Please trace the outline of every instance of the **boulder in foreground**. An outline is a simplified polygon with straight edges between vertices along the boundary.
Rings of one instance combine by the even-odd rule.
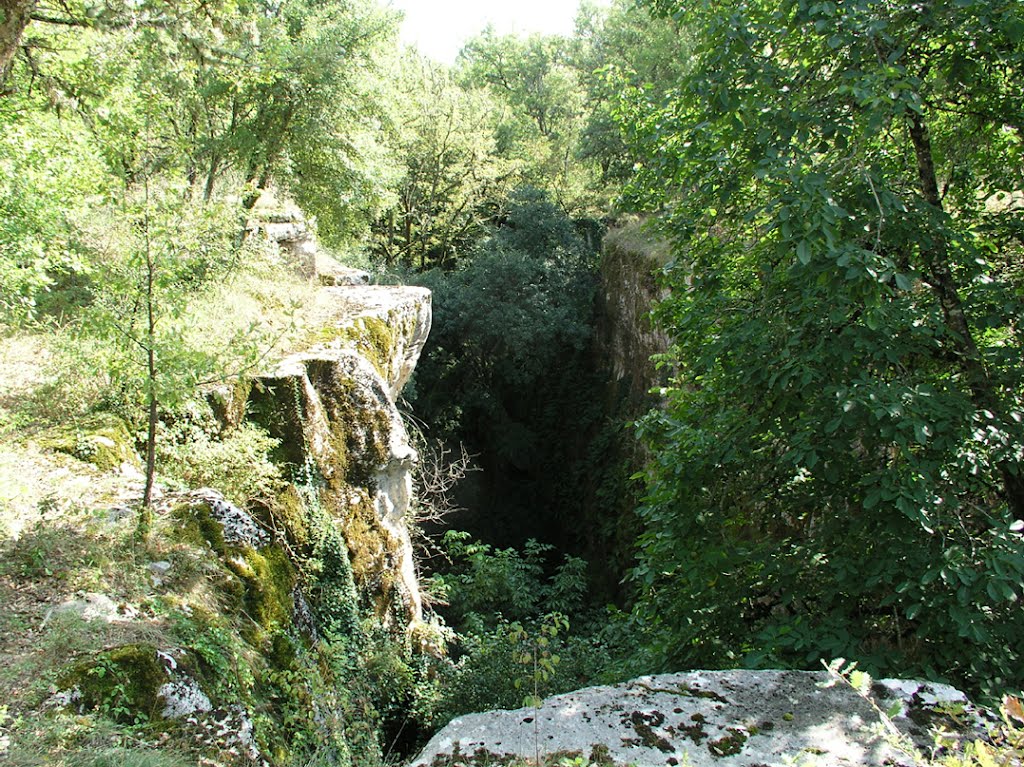
[[[913,764],[911,757],[883,727],[881,714],[855,690],[843,683],[830,686],[827,672],[730,670],[693,672],[643,677],[619,685],[588,688],[546,699],[539,707],[468,715],[453,720],[429,742],[412,767],[508,763],[518,758],[579,757],[601,765],[753,767],[800,764],[837,766]],[[883,710],[889,710],[897,700],[903,704],[892,722],[922,750],[932,747],[931,729],[941,726],[972,739],[984,734],[982,712],[972,706],[964,694],[946,685],[900,680],[880,680],[872,686],[872,697]]]

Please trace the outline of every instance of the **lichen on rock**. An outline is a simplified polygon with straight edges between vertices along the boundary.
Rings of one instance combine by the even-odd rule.
[[[730,671],[699,671],[639,678],[616,686],[594,687],[549,698],[536,708],[489,712],[458,717],[435,735],[411,765],[443,767],[459,763],[458,753],[509,753],[529,761],[562,752],[599,753],[604,764],[656,767],[687,764],[693,767],[739,767],[793,764],[813,754],[817,763],[841,766],[910,765],[909,757],[879,734],[878,711],[849,686],[828,686],[829,676],[823,672],[734,670]],[[924,706],[929,687],[922,682],[887,682],[885,688],[912,697]],[[979,718],[959,726],[970,737],[983,733]],[[908,732],[918,747],[931,746],[930,732]],[[935,700],[948,698],[945,690]]]

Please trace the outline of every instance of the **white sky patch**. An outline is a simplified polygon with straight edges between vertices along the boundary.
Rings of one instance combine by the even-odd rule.
[[[515,34],[526,35],[533,33],[570,35],[573,31],[580,0],[390,0],[390,6],[406,14],[401,35],[403,43],[415,46],[421,54],[445,63],[452,63],[465,42],[491,24],[499,34]],[[599,4],[607,4],[607,0],[599,0]]]

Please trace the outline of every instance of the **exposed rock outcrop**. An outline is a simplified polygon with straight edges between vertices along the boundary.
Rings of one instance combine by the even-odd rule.
[[[487,712],[456,718],[430,741],[412,766],[461,764],[476,755],[492,765],[507,764],[515,756],[531,759],[557,754],[582,757],[603,765],[727,767],[804,764],[838,766],[913,764],[912,759],[891,736],[886,738],[879,713],[866,699],[844,683],[828,687],[829,675],[821,671],[709,671],[642,677],[621,685],[589,688],[547,699],[537,708]],[[944,685],[898,680],[881,680],[871,689],[884,710],[900,700],[901,712],[892,721],[918,747],[931,747],[929,724],[940,725],[971,738],[984,734],[983,720],[961,692]]]
[[[412,497],[412,471],[418,459],[395,403],[412,373],[432,325],[430,292],[424,288],[370,285],[367,273],[341,266],[319,248],[314,229],[296,207],[275,202],[268,194],[254,208],[254,228],[276,243],[294,270],[323,284],[312,304],[302,309],[305,338],[276,364],[247,383],[214,396],[227,429],[235,428],[243,420],[251,420],[282,442],[277,460],[306,490],[283,501],[286,506],[297,498],[312,501],[309,491],[316,484],[315,501],[335,518],[347,540],[352,568],[363,600],[375,602],[378,614],[388,623],[409,625],[421,619],[422,609],[406,518]],[[290,515],[279,506],[268,511],[287,529]],[[284,529],[295,540],[297,531]]]
[[[406,517],[412,496],[412,472],[417,459],[395,401],[414,369],[430,327],[430,293],[424,288],[356,286],[322,288],[317,305],[309,309],[308,347],[286,356],[273,370],[255,377],[251,383],[230,393],[238,402],[226,402],[224,411],[256,422],[282,443],[279,459],[291,474],[310,485],[317,484],[318,502],[335,517],[345,536],[356,581],[363,598],[375,602],[379,614],[389,622],[410,623],[421,619],[422,610]]]
[[[250,234],[260,234],[279,246],[280,253],[293,270],[306,278],[319,280],[321,284],[330,286],[363,285],[370,283],[370,275],[365,271],[344,266],[320,248],[315,231],[315,224],[308,221],[302,211],[294,205],[280,203],[270,193],[265,193],[256,204],[249,227]]]
[[[657,369],[650,357],[668,350],[669,337],[651,323],[649,315],[655,303],[664,296],[663,289],[659,287],[654,275],[670,258],[669,245],[644,231],[640,223],[635,222],[609,232],[603,241],[601,267],[601,295],[597,342],[614,381],[624,388],[627,400],[635,407],[647,401],[648,391],[663,380],[664,374]]]

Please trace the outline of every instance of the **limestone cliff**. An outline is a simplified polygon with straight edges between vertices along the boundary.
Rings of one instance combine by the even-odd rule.
[[[670,259],[669,246],[643,230],[641,223],[633,222],[608,232],[603,242],[601,264],[601,290],[597,334],[597,344],[613,380],[621,390],[620,394],[635,408],[648,402],[648,391],[662,382],[664,374],[658,371],[651,357],[666,351],[669,344],[669,337],[651,323],[650,311],[663,294],[654,275]]]
[[[382,618],[407,625],[421,618],[421,603],[406,518],[411,500],[412,471],[417,459],[395,401],[411,374],[430,330],[430,293],[424,288],[365,286],[322,287],[314,305],[305,310],[307,342],[243,386],[221,393],[221,407],[228,429],[247,419],[262,427],[281,442],[278,458],[289,474],[315,488],[317,499],[334,517],[347,539],[355,579],[363,598],[375,602]]]
[[[667,371],[658,369],[650,357],[668,350],[669,337],[653,325],[649,315],[662,294],[655,275],[669,258],[669,246],[644,230],[638,221],[610,230],[602,243],[594,341],[594,363],[603,376],[601,430],[591,435],[588,450],[602,470],[590,473],[577,529],[582,531],[584,558],[604,565],[591,571],[595,591],[610,600],[625,601],[628,594],[624,577],[634,564],[635,543],[641,531],[635,511],[640,504],[639,485],[628,480],[641,468],[647,458],[627,424],[634,422],[659,401],[654,391],[664,383]]]

